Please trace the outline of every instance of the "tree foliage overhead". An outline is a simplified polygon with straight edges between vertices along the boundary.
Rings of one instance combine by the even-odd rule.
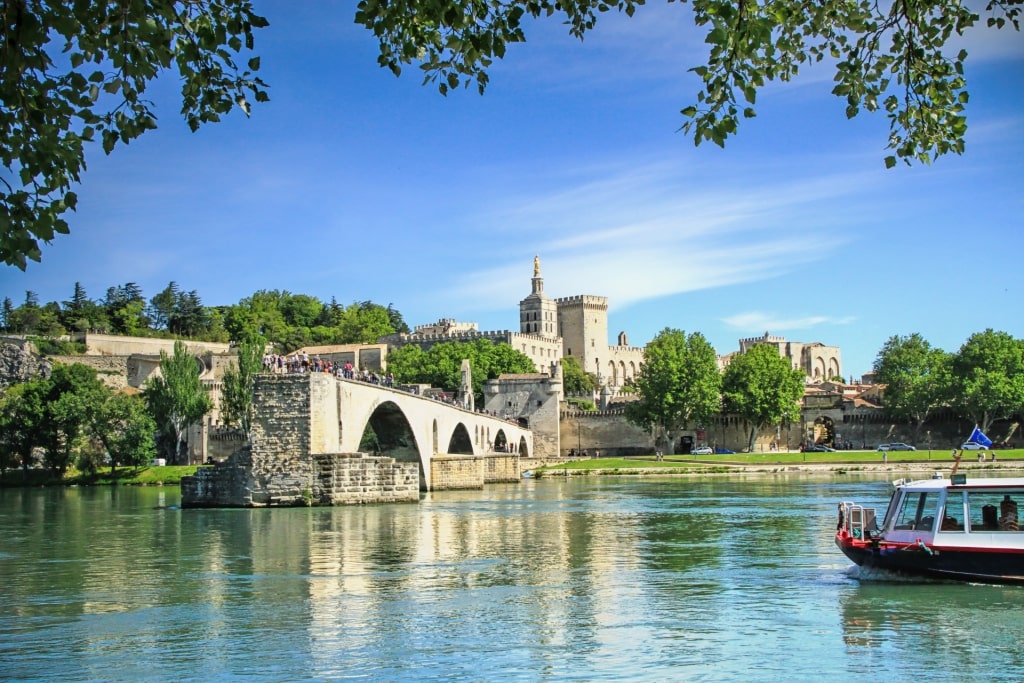
[[[0,152],[4,168],[0,176],[0,261],[24,269],[27,259],[41,260],[39,241],[50,242],[56,235],[69,233],[65,213],[76,208],[77,196],[73,190],[85,168],[85,146],[98,141],[106,154],[157,126],[153,103],[145,97],[148,85],[163,71],[173,70],[181,83],[182,114],[193,132],[203,123],[216,122],[236,106],[248,114],[250,96],[257,101],[268,100],[263,83],[255,74],[261,64],[257,55],[239,63],[253,48],[253,30],[268,25],[265,19],[254,12],[250,0],[149,0],[134,2],[98,2],[58,0],[0,0]]]
[[[789,359],[780,355],[776,346],[768,344],[756,344],[746,352],[735,356],[725,370],[722,381],[722,397],[725,411],[736,414],[748,421],[750,428],[747,449],[752,452],[758,432],[763,428],[799,420],[800,413],[800,400],[804,392],[806,375],[800,369],[794,369]]]
[[[826,60],[835,67],[833,94],[845,100],[847,117],[882,109],[889,120],[887,167],[895,165],[896,160],[929,162],[942,154],[963,152],[968,94],[964,70],[967,53],[963,49],[951,56],[944,52],[950,39],[976,27],[982,18],[959,0],[923,0],[916,2],[873,3],[868,0],[804,2],[799,0],[690,0],[695,23],[706,32],[704,41],[709,47],[707,62],[690,69],[703,80],[695,102],[682,109],[684,131],[693,134],[696,145],[709,140],[720,146],[736,132],[741,119],[754,117],[757,93],[768,81],[790,81],[806,65]],[[557,16],[569,27],[569,34],[581,39],[596,26],[598,14],[615,9],[632,17],[645,0],[455,0],[427,3],[410,0],[359,0],[355,21],[371,30],[380,43],[379,64],[398,75],[405,64],[419,63],[427,82],[436,83],[441,94],[473,82],[481,93],[488,83],[487,70],[495,59],[503,58],[509,44],[525,42],[524,19]],[[990,0],[985,10],[987,26],[1001,28],[1008,24],[1018,31],[1021,0]]]
[[[684,429],[704,423],[719,412],[721,379],[715,351],[700,332],[687,335],[681,330],[666,328],[659,333],[645,349],[644,361],[634,383],[640,399],[629,404],[626,409],[626,416],[629,421],[645,428],[653,427],[665,431],[680,427]]]

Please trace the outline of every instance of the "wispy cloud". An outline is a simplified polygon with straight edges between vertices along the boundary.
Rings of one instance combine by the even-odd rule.
[[[751,311],[730,316],[720,319],[729,327],[741,332],[757,332],[762,330],[777,331],[805,329],[827,324],[832,325],[844,325],[853,323],[856,318],[852,316],[842,317],[835,317],[818,315],[795,318],[782,316],[776,314],[756,311]]]
[[[493,206],[494,215],[486,223],[515,239],[517,246],[499,263],[460,275],[438,298],[458,300],[467,311],[488,310],[495,300],[505,302],[521,297],[524,272],[535,253],[540,254],[548,296],[588,293],[609,297],[611,308],[623,308],[635,303],[686,292],[752,282],[783,276],[809,263],[823,261],[835,255],[851,239],[843,228],[849,217],[835,208],[845,194],[864,191],[873,181],[852,173],[823,177],[799,177],[765,185],[766,169],[739,169],[707,181],[695,177],[685,164],[654,164],[600,169],[594,178],[580,177],[556,191],[523,194],[506,206]],[[746,173],[763,177],[759,184],[746,180]]]

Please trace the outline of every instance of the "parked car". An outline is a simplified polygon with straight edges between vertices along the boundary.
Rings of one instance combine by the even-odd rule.
[[[735,451],[727,448],[718,447],[714,451],[715,454],[735,454]]]
[[[836,452],[836,449],[827,446],[822,444],[812,444],[805,447],[804,450],[806,452]]]
[[[968,441],[961,444],[960,448],[963,450],[987,450],[987,448],[981,444],[976,443]]]
[[[893,442],[895,443],[881,444],[877,447],[876,451],[916,451],[916,447],[900,442]]]
[[[714,453],[713,448],[706,446],[702,447],[694,448],[691,452],[691,454],[696,455],[710,455]]]

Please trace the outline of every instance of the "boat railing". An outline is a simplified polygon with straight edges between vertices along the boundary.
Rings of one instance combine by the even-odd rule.
[[[873,532],[877,531],[876,509],[863,507],[852,502],[845,501],[840,504],[842,513],[841,527],[854,538],[861,539],[868,539]]]

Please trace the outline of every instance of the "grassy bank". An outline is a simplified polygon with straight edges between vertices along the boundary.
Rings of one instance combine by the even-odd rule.
[[[669,455],[659,461],[654,455],[632,456],[621,458],[600,458],[582,459],[540,468],[534,472],[538,476],[575,472],[591,472],[628,474],[632,471],[658,471],[686,473],[715,472],[770,467],[792,467],[804,465],[831,466],[838,468],[858,469],[870,466],[890,466],[894,467],[919,465],[923,468],[952,468],[954,462],[950,451],[938,451],[890,452],[884,460],[882,453],[871,451],[742,453],[723,455]],[[997,463],[1009,463],[1024,468],[1024,449],[997,451]],[[961,460],[961,466],[979,467],[977,452],[969,451]],[[991,453],[986,452],[985,465],[997,466],[991,460]]]
[[[48,469],[33,469],[26,472],[19,470],[10,470],[0,475],[0,486],[5,487],[40,486],[114,485],[180,485],[181,477],[195,473],[198,465],[190,466],[148,466],[136,468],[120,468],[113,472],[105,469],[95,474],[84,473],[71,469],[62,477],[55,477]]]

